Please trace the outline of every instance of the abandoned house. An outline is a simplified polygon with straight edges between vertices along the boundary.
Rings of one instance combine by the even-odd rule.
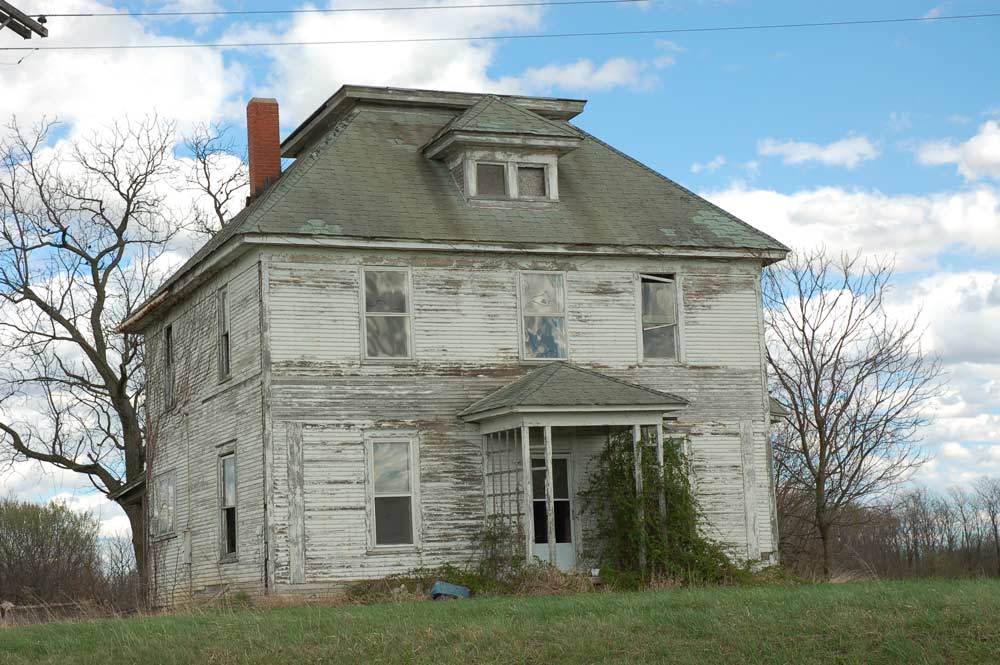
[[[707,536],[725,544],[735,559],[775,561],[777,541],[760,284],[762,267],[785,257],[787,247],[571,124],[586,103],[579,100],[344,86],[280,143],[277,102],[253,98],[247,107],[251,192],[247,206],[123,323],[124,329],[145,335],[147,362],[149,562],[154,593],[162,604],[229,590],[287,595],[325,593],[354,581],[474,559],[484,525],[501,520],[514,527],[520,551],[566,570],[594,565],[587,534],[592,521],[577,499],[610,432],[624,429],[647,446],[684,445]]]

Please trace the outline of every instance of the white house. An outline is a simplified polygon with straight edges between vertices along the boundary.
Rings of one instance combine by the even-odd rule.
[[[157,598],[164,603],[227,590],[274,594],[322,594],[348,582],[447,563],[465,564],[477,555],[476,539],[489,518],[513,526],[526,553],[565,568],[588,565],[588,518],[576,499],[594,459],[612,429],[646,430],[653,441],[682,439],[691,460],[706,535],[725,544],[736,558],[773,561],[777,547],[760,286],[761,269],[787,254],[783,245],[571,124],[586,102],[575,100],[344,86],[279,144],[277,102],[254,98],[248,106],[251,202],[123,324],[146,337],[150,567]],[[295,160],[283,173],[280,158]]]

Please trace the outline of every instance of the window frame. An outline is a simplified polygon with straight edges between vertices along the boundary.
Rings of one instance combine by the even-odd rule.
[[[163,327],[161,343],[163,347],[161,351],[163,372],[162,374],[163,384],[164,411],[170,411],[176,404],[176,346],[174,332],[174,322],[170,322]]]
[[[169,478],[170,482],[173,486],[173,494],[170,509],[171,514],[170,529],[154,534],[150,528],[150,536],[153,541],[157,541],[172,538],[177,535],[177,472],[176,468],[172,468],[159,472],[153,476],[153,496],[154,500],[150,508],[150,523],[159,526],[159,520],[156,513],[156,509],[158,498],[158,484],[163,480]]]
[[[421,547],[421,526],[419,436],[415,431],[397,432],[370,432],[364,436],[365,456],[365,482],[368,547],[369,552],[386,552],[419,551]],[[409,447],[410,494],[376,494],[375,489],[374,458],[374,447],[375,443],[406,443]],[[411,543],[378,545],[376,536],[375,497],[403,497],[410,496],[411,526]]]
[[[412,271],[411,267],[387,266],[362,266],[360,270],[359,289],[361,320],[361,336],[360,343],[361,357],[364,362],[379,363],[411,362],[415,359],[414,340],[414,325],[413,321],[415,308],[413,298]],[[366,285],[366,272],[400,272],[406,275],[406,299],[408,307],[406,313],[393,313],[379,312],[369,314],[367,310]],[[369,356],[367,345],[367,324],[369,316],[392,317],[405,317],[407,321],[407,355],[392,357]]]
[[[472,170],[474,174],[475,188],[475,193],[474,198],[493,201],[502,201],[513,200],[512,191],[512,185],[510,175],[510,162],[502,160],[492,159],[472,159]],[[480,164],[485,165],[493,165],[502,167],[504,175],[503,179],[505,191],[503,197],[487,196],[480,193],[478,173],[478,168]]]
[[[516,287],[517,291],[516,295],[518,315],[519,349],[520,361],[531,363],[545,363],[571,359],[571,355],[568,288],[566,271],[540,270],[519,270]],[[531,358],[526,355],[526,330],[525,319],[529,316],[537,317],[544,316],[555,318],[559,315],[542,315],[526,313],[524,299],[524,277],[527,274],[561,275],[563,298],[563,311],[562,315],[566,351],[564,356],[552,358]]]
[[[579,485],[576,478],[574,464],[574,455],[570,452],[552,452],[552,460],[565,460],[567,465],[567,479],[568,499],[558,499],[554,497],[554,501],[565,501],[569,504],[570,518],[570,530],[571,544],[578,555],[583,536],[581,520],[577,517],[577,494],[579,490]],[[536,470],[545,470],[544,459],[544,450],[532,448],[530,456],[531,462],[532,477]],[[540,498],[533,493],[532,503],[541,502],[547,502],[544,492]],[[542,466],[535,466],[534,461],[539,458],[542,462]],[[534,534],[532,534],[532,546],[542,545],[542,543],[534,543]],[[533,519],[532,526],[536,527]]]
[[[683,333],[684,329],[683,318],[682,277],[677,271],[664,273],[638,272],[635,279],[636,290],[637,353],[640,363],[663,364],[681,364],[683,360]],[[674,337],[675,345],[675,354],[674,358],[647,357],[645,353],[643,314],[643,279],[674,284],[675,292],[675,333]]]
[[[544,163],[538,163],[518,161],[512,163],[514,170],[513,181],[515,189],[514,196],[510,197],[513,200],[540,201],[548,201],[552,199],[549,193],[550,188],[549,173],[550,164]],[[544,192],[542,196],[523,196],[520,194],[519,171],[521,168],[542,169],[543,184]]]
[[[239,485],[238,460],[235,447],[219,452],[217,459],[217,513],[219,522],[218,535],[218,549],[220,562],[228,562],[237,561],[239,557]],[[225,461],[228,457],[233,459],[233,467],[234,503],[230,506],[225,503],[225,479],[224,475]],[[234,510],[234,530],[233,539],[236,549],[232,552],[227,551],[227,542],[226,511],[230,509]]]
[[[217,319],[217,367],[218,381],[222,383],[229,380],[232,375],[232,347],[231,324],[231,309],[228,285],[224,285],[216,291]]]

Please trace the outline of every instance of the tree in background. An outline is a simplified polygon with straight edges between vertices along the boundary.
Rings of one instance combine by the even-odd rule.
[[[113,498],[127,484],[142,480],[147,460],[141,338],[118,331],[119,323],[154,292],[164,278],[164,257],[187,231],[211,233],[221,226],[241,174],[216,176],[224,133],[201,128],[189,140],[192,157],[178,160],[173,151],[178,142],[173,125],[154,118],[114,124],[87,140],[55,142],[53,123],[43,123],[26,132],[12,120],[5,137],[0,138],[0,438],[0,460],[30,459],[85,475],[98,490]],[[140,572],[145,568],[143,505],[119,501],[130,521],[134,552]],[[192,214],[191,195],[178,196],[178,185],[209,199],[206,214]]]
[[[783,500],[799,503],[797,514],[821,544],[822,574],[829,579],[833,564],[833,528],[860,516],[856,508],[893,492],[922,461],[917,445],[921,428],[928,422],[924,411],[940,377],[940,362],[922,350],[917,318],[898,322],[887,316],[885,302],[892,276],[891,264],[881,259],[863,260],[856,256],[833,257],[823,249],[793,256],[767,270],[764,277],[765,329],[774,396],[790,413],[774,438],[777,480]]]

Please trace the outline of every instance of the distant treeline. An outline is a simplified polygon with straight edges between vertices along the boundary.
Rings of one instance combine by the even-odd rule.
[[[930,576],[963,577],[1000,576],[1000,478],[982,478],[968,487],[956,487],[940,493],[921,488],[906,491],[893,500],[866,506],[852,506],[841,509],[834,530],[834,567],[838,577],[859,576],[889,578],[904,578]],[[796,573],[809,577],[821,577],[822,551],[811,520],[814,502],[808,493],[778,489],[781,561]]]

